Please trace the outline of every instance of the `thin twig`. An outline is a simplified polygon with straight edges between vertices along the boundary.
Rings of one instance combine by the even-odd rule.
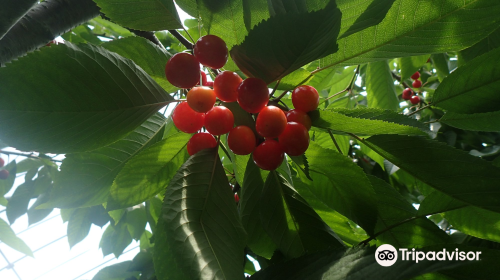
[[[407,83],[402,80],[402,77],[391,71],[391,73],[394,79],[395,79],[406,88],[408,88],[412,89]]]
[[[427,104],[429,105],[426,105],[413,112],[408,114],[407,116],[411,116],[417,113],[418,112],[419,112],[425,109],[430,107],[431,105],[432,104]]]
[[[288,93],[290,92],[288,91],[286,91],[281,94],[281,95],[271,101],[279,102],[281,99],[282,98]]]
[[[272,98],[280,83],[281,79],[279,79],[276,83],[276,84],[272,91],[270,95],[270,98]]]
[[[331,131],[331,129],[328,129],[328,132],[330,136],[338,151],[341,155],[343,154],[334,136]]]
[[[192,50],[194,46],[193,47],[193,43],[189,42],[185,37],[176,30],[168,30],[174,37],[178,39],[181,44],[182,44],[188,49]]]
[[[334,94],[328,97],[318,104],[321,104],[332,98],[337,96],[348,91],[351,91],[358,75],[359,75],[360,69],[360,65],[358,65],[354,74],[351,79],[351,80],[346,88],[341,91]]]

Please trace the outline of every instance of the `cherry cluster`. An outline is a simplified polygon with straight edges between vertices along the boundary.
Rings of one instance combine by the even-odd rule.
[[[261,79],[252,77],[243,80],[237,73],[229,71],[222,71],[217,75],[212,83],[208,82],[205,73],[201,72],[200,64],[213,69],[219,69],[224,66],[228,58],[228,50],[224,41],[219,37],[212,35],[207,35],[200,38],[193,47],[193,54],[185,53],[178,53],[171,57],[166,65],[165,72],[168,81],[175,86],[188,89],[186,101],[179,104],[172,113],[173,122],[178,129],[186,133],[195,133],[187,144],[188,153],[192,155],[203,149],[216,147],[217,143],[214,137],[228,133],[227,142],[230,149],[237,155],[247,155],[253,152],[253,159],[257,166],[265,170],[274,170],[282,163],[285,153],[291,156],[302,155],[308,148],[310,139],[308,131],[311,126],[311,120],[307,113],[316,109],[319,103],[319,95],[315,88],[305,85],[295,88],[292,94],[292,103],[296,109],[285,112],[277,106],[268,105],[269,101],[269,90],[265,81]],[[234,127],[234,115],[227,107],[214,105],[217,100],[225,102],[238,102],[239,106],[248,113],[255,114],[255,131],[252,127],[242,125]],[[207,132],[199,132],[203,126]]]
[[[0,179],[4,180],[8,178],[9,175],[9,171],[7,170],[4,169],[0,170]],[[0,158],[0,168],[3,168],[5,164],[5,163],[4,159]]]
[[[414,93],[416,92],[409,88],[405,88],[402,94],[402,98],[405,100],[410,100],[410,102],[414,105],[416,105],[420,103],[420,97]],[[422,84],[421,80],[419,80],[420,76],[420,74],[417,70],[411,77],[414,81],[413,80],[412,86],[415,88],[419,88],[423,85]]]

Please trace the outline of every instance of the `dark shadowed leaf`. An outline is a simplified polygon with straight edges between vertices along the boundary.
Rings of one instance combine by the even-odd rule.
[[[448,125],[465,130],[475,131],[496,132],[500,132],[500,111],[489,112],[485,113],[466,114],[462,114],[449,111],[442,117],[439,121]]]
[[[3,37],[18,20],[23,17],[25,13],[27,13],[32,6],[38,2],[37,0],[19,0],[14,2],[10,1],[11,2],[2,2],[2,8],[0,12],[0,39],[4,38]]]
[[[391,7],[396,0],[380,0],[364,1],[364,3],[358,3],[364,5],[369,4],[365,9],[361,8],[354,9],[354,7],[344,9],[343,5],[342,5],[344,1],[340,0],[338,2],[342,12],[343,18],[347,18],[342,22],[344,26],[349,26],[347,30],[343,31],[345,27],[342,28],[340,39],[348,36],[372,26],[379,24],[384,18]],[[361,14],[357,15],[359,10],[363,11]]]

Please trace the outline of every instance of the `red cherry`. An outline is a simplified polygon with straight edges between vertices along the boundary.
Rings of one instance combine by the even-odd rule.
[[[410,88],[407,88],[403,90],[402,97],[405,100],[410,100],[411,96],[412,98],[413,92]]]
[[[175,126],[180,130],[186,133],[194,133],[199,130],[203,127],[205,118],[205,114],[196,112],[192,109],[187,102],[182,102],[175,108],[172,114],[172,118]]]
[[[193,155],[204,149],[207,149],[216,147],[217,143],[215,139],[211,134],[203,132],[199,132],[201,133],[194,134],[188,142],[187,144],[187,148],[189,155]]]
[[[284,152],[291,156],[298,156],[304,154],[307,149],[309,145],[310,139],[309,134],[306,127],[300,123],[294,122],[289,122],[286,127],[283,133],[279,137],[279,143],[282,145]]]
[[[414,96],[412,96],[410,100],[410,102],[414,105],[419,104],[420,102],[420,97],[416,95]]]
[[[264,170],[273,170],[279,167],[283,161],[284,157],[284,152],[282,146],[276,141],[271,139],[267,139],[258,146],[255,149],[253,153],[253,160],[257,166]]]
[[[4,180],[8,178],[9,176],[9,171],[4,169],[5,170],[0,170],[0,179]]]
[[[5,162],[3,158],[0,158],[0,168],[4,166],[5,164]]]
[[[205,113],[212,109],[216,101],[216,97],[214,91],[208,87],[203,86],[199,87],[194,87],[188,92],[187,97],[187,102],[192,109],[197,112],[201,113]]]
[[[304,112],[296,109],[295,109],[288,111],[286,114],[287,118],[287,122],[296,122],[301,124],[305,126],[307,130],[310,130],[312,123],[311,119],[308,114]]]
[[[202,72],[200,72],[202,81],[202,85],[205,86],[206,86],[207,82],[207,77],[206,73]],[[198,81],[197,85],[201,84],[199,82]]]
[[[205,66],[215,69],[218,69],[222,67],[226,64],[228,57],[228,49],[224,41],[220,38],[214,35],[207,35],[198,39],[194,46],[193,52],[198,61]]]
[[[234,128],[229,132],[227,140],[228,141],[228,145],[231,150],[234,154],[241,155],[247,155],[254,151],[256,144],[256,138],[254,132],[249,127],[241,125]]]
[[[237,73],[229,71],[224,71],[218,75],[215,79],[213,83],[213,87],[216,95],[219,99],[225,102],[233,102],[237,101],[238,95],[238,87],[243,81],[241,77]]]
[[[412,86],[415,88],[420,88],[422,86],[422,82],[419,80],[415,80],[414,82],[413,80]]]
[[[237,193],[235,193],[234,196],[235,202],[238,203],[240,199]]]
[[[170,58],[167,63],[165,68],[165,72],[167,80],[173,85],[180,88],[189,88],[193,87],[199,83],[200,77],[200,67],[199,63],[193,55],[186,53],[177,53]]]
[[[414,73],[411,77],[411,79],[416,80],[420,78],[420,74],[418,71]]]
[[[286,116],[283,111],[279,108],[275,106],[265,106],[260,112],[256,120],[256,129],[259,134],[264,137],[269,138],[277,138],[284,130],[287,124],[287,120]]]
[[[241,108],[250,113],[257,113],[261,111],[267,104],[269,100],[269,91],[266,83],[262,79],[256,78],[247,78],[239,85],[238,90],[238,96],[237,100]]]
[[[214,86],[214,82],[212,81],[208,81],[203,85],[205,86],[213,88]]]
[[[306,112],[316,110],[319,104],[319,95],[317,91],[314,87],[306,85],[302,85],[294,89],[292,93],[292,102],[296,110],[297,109]]]
[[[206,113],[205,120],[205,127],[209,133],[216,136],[228,133],[232,129],[234,125],[234,117],[232,112],[227,108],[223,106],[216,106]]]

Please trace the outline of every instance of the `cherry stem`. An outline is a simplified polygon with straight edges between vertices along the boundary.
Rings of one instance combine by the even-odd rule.
[[[422,107],[413,112],[408,114],[407,116],[411,116],[417,113],[418,112],[419,112],[425,109],[430,107],[431,106],[430,102],[429,104]]]
[[[181,34],[176,30],[168,30],[174,37],[178,39],[181,44],[182,44],[188,49],[192,50],[194,46],[191,42],[190,42]]]
[[[330,136],[338,151],[341,155],[343,154],[333,134],[331,130],[332,129],[328,129],[328,132]]]
[[[289,91],[284,91],[281,95],[271,101],[279,102],[288,92],[289,94]]]
[[[224,144],[219,140],[220,144],[219,147],[220,145],[220,147],[226,155],[231,162],[232,162],[231,156],[229,154]],[[220,140],[220,135],[219,138]]]
[[[357,77],[359,75],[360,69],[360,65],[358,65],[354,74],[350,81],[348,86],[344,89],[343,90],[332,95],[326,98],[326,99],[319,103],[320,104],[321,104],[332,98],[337,96],[348,91],[351,91],[353,87]]]
[[[274,93],[275,93],[280,83],[281,79],[279,79],[276,83],[276,84],[272,91],[270,95],[270,98],[273,97]]]
[[[44,157],[36,156],[31,153],[30,154],[17,152],[6,151],[0,150],[0,154],[13,155],[21,156],[29,158],[38,159],[47,159],[54,162],[62,162],[62,160],[56,160],[49,157]]]

